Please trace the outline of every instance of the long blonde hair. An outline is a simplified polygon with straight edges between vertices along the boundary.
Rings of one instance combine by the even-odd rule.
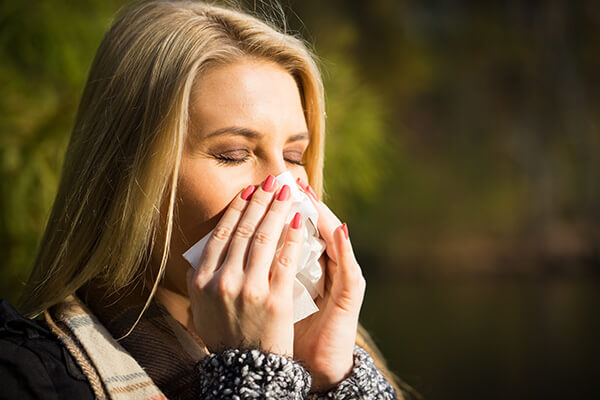
[[[189,100],[194,80],[211,65],[230,63],[242,57],[254,57],[272,61],[286,69],[295,79],[300,91],[311,140],[305,156],[306,167],[310,183],[318,193],[322,192],[325,123],[323,86],[316,58],[301,39],[279,30],[267,22],[236,9],[188,1],[149,1],[125,8],[103,39],[94,59],[79,107],[66,156],[57,195],[27,283],[21,298],[21,310],[32,317],[59,302],[92,280],[102,281],[107,290],[115,291],[143,277],[151,250],[155,244],[162,254],[156,287],[166,265],[173,224],[178,172],[187,130]],[[367,332],[360,326],[356,342],[370,352],[386,376],[395,384],[396,379],[388,370],[379,352]],[[161,233],[158,228],[160,218],[164,218],[167,228]],[[165,215],[160,216],[163,203],[167,205]]]

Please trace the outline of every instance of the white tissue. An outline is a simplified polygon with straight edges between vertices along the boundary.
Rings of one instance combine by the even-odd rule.
[[[299,321],[319,310],[313,299],[323,295],[324,285],[324,274],[318,260],[325,249],[325,242],[319,238],[319,233],[317,229],[318,213],[309,198],[298,188],[295,180],[290,172],[286,171],[275,178],[279,186],[288,185],[290,189],[291,198],[293,202],[291,211],[289,215],[277,246],[276,258],[281,250],[288,227],[296,212],[300,212],[303,219],[304,241],[302,248],[294,285],[294,323]],[[212,232],[211,231],[183,254],[184,258],[191,264],[193,268],[197,268],[203,250]]]

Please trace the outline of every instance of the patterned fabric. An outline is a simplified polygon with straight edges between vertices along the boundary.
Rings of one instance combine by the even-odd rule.
[[[122,303],[101,311],[102,323],[76,296],[71,296],[65,301],[54,307],[46,315],[49,326],[73,356],[86,375],[97,399],[157,400],[169,398],[188,399],[305,399],[310,400],[333,399],[375,399],[386,400],[397,399],[393,388],[380,373],[369,354],[359,346],[354,347],[354,366],[350,375],[336,387],[325,393],[309,393],[311,382],[310,374],[304,369],[299,361],[254,349],[246,350],[230,349],[220,353],[209,354],[202,344],[173,319],[163,306],[156,302],[152,304],[130,335],[118,342],[112,337],[120,337],[125,334],[139,313],[138,305]]]
[[[130,296],[117,302],[111,300],[107,301],[99,296],[86,302],[103,325],[111,334],[115,338],[120,338],[119,343],[139,364],[162,391],[167,398],[176,398],[182,400],[191,400],[198,399],[199,379],[200,377],[194,368],[198,361],[206,357],[209,353],[201,342],[196,340],[180,323],[176,321],[160,303],[152,301],[133,331],[125,336],[136,321],[142,309],[145,300],[143,296],[136,297]]]
[[[277,354],[263,352],[257,349],[242,350],[238,349],[230,349],[221,353],[213,354],[198,364],[198,370],[202,378],[201,382],[200,399],[214,400],[234,398],[243,399],[281,399],[300,400],[305,398],[311,388],[311,378],[309,373],[296,361]]]
[[[83,362],[82,369],[88,378],[97,397],[101,398],[136,400],[154,400],[167,399],[162,392],[136,361],[111,335],[79,299],[74,296],[69,296],[65,301],[52,308],[50,313],[46,314],[50,326],[78,362]],[[99,389],[98,378],[102,383]],[[61,330],[60,324],[66,328]]]
[[[107,395],[102,384],[102,382],[90,360],[81,348],[76,338],[64,324],[63,322],[53,320],[48,311],[44,313],[48,325],[53,333],[58,337],[61,342],[71,354],[84,373],[97,399],[102,400],[107,399]]]

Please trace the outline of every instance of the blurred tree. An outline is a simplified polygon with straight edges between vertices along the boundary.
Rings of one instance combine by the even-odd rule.
[[[323,67],[327,96],[328,128],[326,171],[327,202],[350,224],[360,252],[384,268],[407,274],[506,273],[517,274],[597,272],[600,237],[598,112],[600,85],[597,75],[600,59],[590,38],[597,34],[600,18],[593,1],[525,4],[517,1],[497,3],[391,1],[289,1],[279,8],[268,2],[245,2],[277,17],[282,9],[288,16],[287,29],[300,32],[315,46]],[[25,277],[54,194],[59,168],[77,104],[93,54],[113,15],[123,1],[84,0],[79,2],[41,1],[33,7],[14,1],[0,3],[0,109],[0,183],[3,195],[0,201],[0,248],[5,259],[1,289],[13,298],[19,287],[13,283]],[[555,264],[588,266],[579,269],[546,267]]]
[[[107,28],[110,17],[118,7],[119,1],[88,0],[80,2],[60,1],[39,1],[33,6],[29,3],[4,1],[0,5],[0,85],[2,92],[0,99],[0,205],[0,250],[3,260],[0,288],[2,296],[14,300],[28,272],[55,193],[61,164],[78,102],[92,58],[102,36]]]
[[[315,48],[323,70],[327,98],[326,201],[350,226],[354,248],[370,281],[362,321],[383,339],[381,344],[395,369],[411,383],[422,382],[429,399],[503,398],[572,397],[573,390],[584,392],[596,384],[598,319],[593,317],[598,307],[597,279],[600,275],[600,59],[596,39],[600,34],[600,9],[596,0],[532,2],[513,0],[501,2],[389,0],[281,0],[282,8],[267,0],[241,0],[251,9],[266,12],[277,22],[283,10],[288,16],[287,30],[301,33]],[[28,271],[55,192],[61,163],[79,99],[94,53],[114,14],[125,0],[40,0],[33,3],[5,0],[0,1],[0,252],[0,296],[14,300]],[[581,278],[574,283],[538,284],[535,278]],[[472,285],[473,277],[512,277],[510,282],[495,280]]]

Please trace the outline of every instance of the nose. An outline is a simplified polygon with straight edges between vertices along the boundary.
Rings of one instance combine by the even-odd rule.
[[[271,158],[266,162],[264,163],[259,175],[260,180],[263,181],[270,175],[276,177],[286,171],[287,171],[287,165],[285,161],[281,155],[277,157],[276,156]]]

